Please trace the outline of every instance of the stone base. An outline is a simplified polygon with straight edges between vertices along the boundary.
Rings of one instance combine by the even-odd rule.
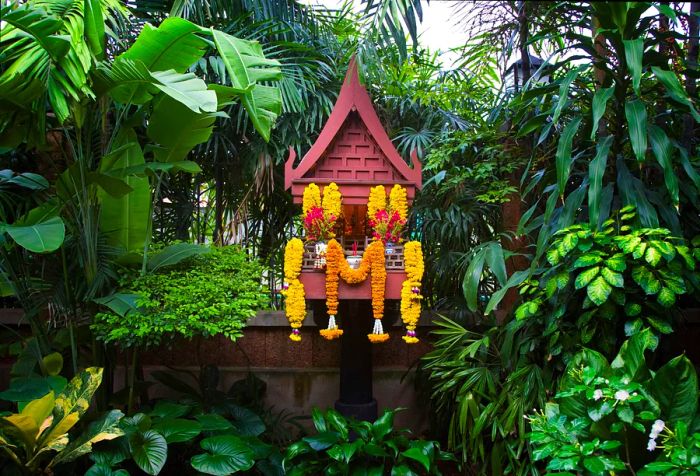
[[[339,400],[335,402],[335,409],[342,415],[347,418],[354,418],[358,420],[374,422],[378,416],[378,406],[376,398],[371,400],[373,401],[362,404],[354,404],[344,403]]]

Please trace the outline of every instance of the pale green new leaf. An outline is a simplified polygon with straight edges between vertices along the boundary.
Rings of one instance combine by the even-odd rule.
[[[587,294],[590,299],[594,303],[599,306],[606,302],[612,291],[612,287],[608,283],[606,279],[602,275],[598,277],[587,286]]]

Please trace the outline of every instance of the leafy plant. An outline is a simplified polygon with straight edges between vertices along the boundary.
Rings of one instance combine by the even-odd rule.
[[[241,336],[245,321],[267,302],[261,291],[261,267],[237,246],[212,248],[207,253],[192,257],[174,267],[162,268],[151,260],[153,272],[143,276],[136,276],[130,272],[126,272],[121,281],[122,288],[117,301],[113,299],[105,303],[112,311],[97,314],[92,328],[99,338],[110,343],[117,343],[123,346],[150,346],[175,337],[208,337],[221,334],[233,340]]]
[[[159,400],[150,412],[137,414],[123,419],[120,424],[124,436],[107,444],[97,447],[91,457],[95,464],[89,469],[88,474],[100,474],[124,471],[120,466],[128,466],[129,461],[146,474],[157,475],[165,468],[169,457],[174,451],[178,458],[176,464],[186,455],[191,455],[190,463],[192,468],[201,473],[221,476],[251,469],[255,464],[264,474],[278,474],[282,456],[276,448],[260,440],[259,435],[266,429],[259,417],[243,408],[230,407],[229,420],[218,413],[207,413],[195,405]],[[254,419],[259,424],[250,424]],[[198,443],[199,449],[193,446]]]
[[[88,368],[72,379],[59,394],[55,394],[53,390],[42,397],[21,405],[19,412],[3,416],[0,420],[0,446],[8,458],[25,474],[44,474],[51,471],[56,466],[70,462],[90,452],[94,444],[101,441],[115,439],[123,434],[118,425],[123,415],[120,410],[112,410],[91,423],[86,429],[77,434],[69,435],[70,431],[86,413],[93,395],[102,381],[102,370],[96,368]]]
[[[606,220],[600,230],[593,229],[587,224],[574,225],[558,232],[546,254],[548,265],[536,270],[519,288],[523,301],[515,311],[515,320],[540,322],[543,328],[543,337],[548,338],[547,351],[552,355],[568,352],[580,345],[593,345],[609,354],[615,348],[624,324],[624,335],[631,336],[645,327],[652,327],[657,333],[670,334],[678,316],[677,301],[679,297],[694,290],[700,282],[694,272],[700,253],[700,249],[689,247],[685,240],[673,236],[670,230],[658,228],[634,228],[633,223],[635,218],[634,207],[624,207],[618,218]]]
[[[317,434],[306,437],[288,447],[284,461],[285,474],[300,475],[320,473],[346,475],[352,474],[393,475],[440,474],[437,462],[454,459],[449,453],[441,451],[437,442],[409,439],[409,430],[394,430],[393,423],[395,411],[387,409],[382,416],[372,423],[364,421],[348,421],[332,408],[323,413],[315,408],[311,414]]]
[[[692,364],[684,355],[673,359],[654,372],[646,366],[645,350],[655,350],[658,340],[648,328],[623,343],[618,354],[610,364],[602,354],[585,348],[572,359],[562,380],[554,402],[548,403],[544,411],[530,417],[533,432],[527,437],[532,443],[532,459],[547,461],[547,471],[589,472],[599,474],[625,470],[641,475],[664,470],[678,474],[695,474],[700,468],[700,422],[698,411],[698,379]],[[663,451],[657,451],[657,439],[663,431]]]

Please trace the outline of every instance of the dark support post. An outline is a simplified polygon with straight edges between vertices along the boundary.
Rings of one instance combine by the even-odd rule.
[[[340,388],[340,396],[335,405],[336,410],[346,417],[353,417],[360,420],[373,421],[377,418],[377,401],[373,398],[372,383],[372,345],[366,335],[371,332],[373,324],[371,301],[367,300],[341,300],[339,304],[339,316],[344,333],[341,339]]]

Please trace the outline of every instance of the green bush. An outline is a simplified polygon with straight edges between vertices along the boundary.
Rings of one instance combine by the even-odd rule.
[[[100,340],[125,346],[150,346],[160,344],[163,340],[178,337],[192,338],[197,336],[209,337],[221,334],[232,340],[241,336],[246,320],[255,315],[256,311],[266,305],[266,299],[261,286],[262,267],[238,247],[213,247],[208,253],[197,255],[173,267],[155,271],[143,276],[126,273],[120,281],[122,299],[132,299],[136,307],[123,315],[114,311],[113,303],[109,312],[97,313],[92,328]]]
[[[317,434],[306,437],[288,447],[284,461],[285,474],[302,476],[312,474],[343,475],[374,475],[411,476],[421,474],[439,475],[438,461],[454,460],[453,455],[440,450],[438,443],[434,441],[418,440],[411,439],[409,430],[395,430],[393,424],[395,410],[386,410],[382,416],[372,423],[365,421],[349,421],[334,410],[330,409],[323,413],[314,408],[312,415],[313,421]]]

